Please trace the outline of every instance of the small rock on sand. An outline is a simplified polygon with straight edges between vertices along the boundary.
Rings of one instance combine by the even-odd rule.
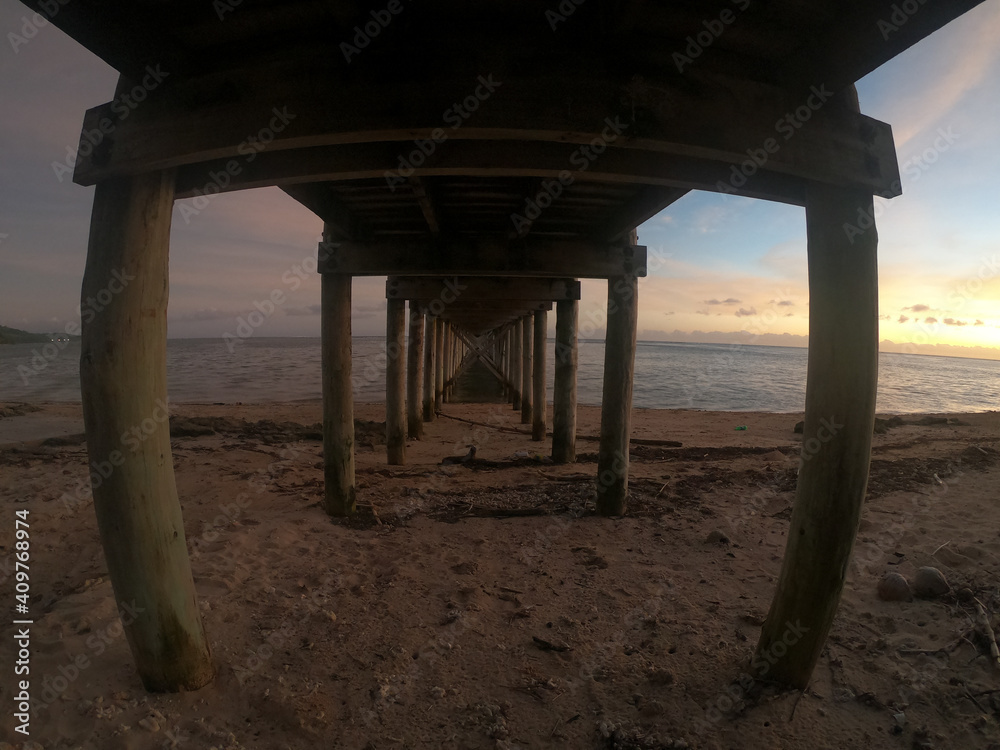
[[[891,572],[884,575],[878,584],[878,595],[881,600],[886,601],[912,601],[913,595],[910,586],[906,579],[900,574],[895,572]]]
[[[721,530],[714,530],[709,533],[706,539],[706,543],[711,543],[728,544],[731,540]]]
[[[914,593],[921,598],[932,598],[943,595],[950,590],[950,586],[941,571],[933,567],[922,567],[917,572],[914,579]]]

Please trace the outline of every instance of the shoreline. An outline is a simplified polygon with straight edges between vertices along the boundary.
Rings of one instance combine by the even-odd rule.
[[[790,434],[795,423],[803,419],[804,412],[723,411],[677,408],[632,407],[632,439],[674,438],[670,430],[678,430],[690,439],[694,426],[690,423],[699,419],[720,438],[726,431],[725,426],[731,422],[737,441],[723,440],[727,444],[753,444],[758,432],[755,423],[770,440],[775,440],[786,423]],[[84,433],[82,404],[78,402],[44,401],[0,401],[0,449],[21,443]],[[322,420],[322,399],[303,399],[283,402],[168,402],[173,416],[184,417],[222,416],[257,421],[281,415],[287,421],[299,421],[303,424],[313,424]],[[922,418],[941,418],[951,421],[988,420],[1000,412],[992,410],[980,412],[878,412],[876,418],[883,421],[897,416],[909,422]],[[444,404],[443,414],[460,415],[464,408],[476,411],[485,408],[508,421],[519,423],[518,413],[505,403],[453,403]],[[578,405],[578,439],[599,434],[601,406]],[[384,422],[384,401],[359,401],[354,404],[355,416],[373,422]],[[552,403],[547,403],[548,437],[551,436]],[[734,429],[744,423],[749,428],[742,432]],[[663,435],[653,434],[659,428]],[[700,434],[714,434],[706,430]]]

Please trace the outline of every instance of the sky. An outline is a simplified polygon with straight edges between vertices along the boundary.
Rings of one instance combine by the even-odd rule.
[[[863,113],[893,125],[904,195],[891,200],[877,199],[882,350],[1000,359],[1000,154],[1000,0],[989,0],[857,83]],[[29,39],[23,27],[29,9],[14,0],[0,0],[0,188],[0,324],[36,332],[61,331],[79,319],[79,293],[85,259],[93,189],[78,186],[52,165],[65,164],[77,144],[84,110],[112,99],[118,74],[52,25],[37,28]],[[805,346],[809,327],[804,208],[694,191],[639,228],[639,239],[653,259],[650,275],[640,282],[639,339]],[[171,242],[169,336],[223,338],[277,289],[285,301],[254,332],[262,336],[318,336],[320,278],[304,269],[315,257],[322,222],[275,187],[214,196],[201,212],[183,211],[175,204]],[[353,280],[354,335],[384,335],[384,277]],[[604,282],[584,281],[580,313],[581,337],[603,336],[600,312],[607,302]]]

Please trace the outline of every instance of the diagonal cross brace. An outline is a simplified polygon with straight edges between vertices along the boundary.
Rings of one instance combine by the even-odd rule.
[[[455,381],[472,363],[475,359],[479,359],[501,383],[507,387],[515,390],[513,384],[504,377],[500,368],[492,357],[486,350],[486,345],[499,338],[515,324],[509,323],[481,338],[467,334],[456,327],[455,332],[461,340],[469,346],[470,350],[465,356],[458,371],[451,380]]]

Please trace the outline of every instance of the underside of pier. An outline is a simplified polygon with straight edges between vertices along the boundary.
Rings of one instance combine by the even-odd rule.
[[[545,438],[547,311],[555,309],[556,342],[552,456],[557,462],[575,459],[576,349],[579,278],[608,280],[607,342],[596,497],[597,512],[612,517],[627,511],[629,426],[640,278],[656,267],[657,255],[638,244],[634,229],[691,190],[707,190],[804,206],[808,229],[810,344],[804,439],[821,447],[802,463],[782,574],[757,648],[771,680],[801,688],[807,684],[836,612],[867,482],[875,398],[877,345],[876,233],[872,219],[873,195],[892,198],[901,192],[891,128],[859,112],[853,82],[974,6],[979,0],[929,0],[909,6],[878,0],[673,2],[568,0],[548,6],[519,2],[360,5],[354,2],[183,2],[76,0],[59,6],[51,21],[122,73],[115,98],[86,112],[74,180],[96,188],[83,297],[100,289],[114,270],[137,279],[84,329],[81,372],[90,458],[102,462],[131,425],[141,423],[166,396],[165,351],[170,221],[173,200],[277,185],[321,218],[325,509],[336,516],[354,512],[356,502],[351,367],[351,281],[354,276],[387,276],[387,461],[405,462],[405,436],[415,440],[452,393],[455,378],[475,361],[494,374],[538,441]],[[168,426],[164,422],[93,494],[115,595],[142,613],[125,627],[140,676],[149,690],[195,689],[215,674],[197,605],[172,465]],[[25,2],[44,15],[48,2]],[[821,420],[839,427],[821,432]]]

